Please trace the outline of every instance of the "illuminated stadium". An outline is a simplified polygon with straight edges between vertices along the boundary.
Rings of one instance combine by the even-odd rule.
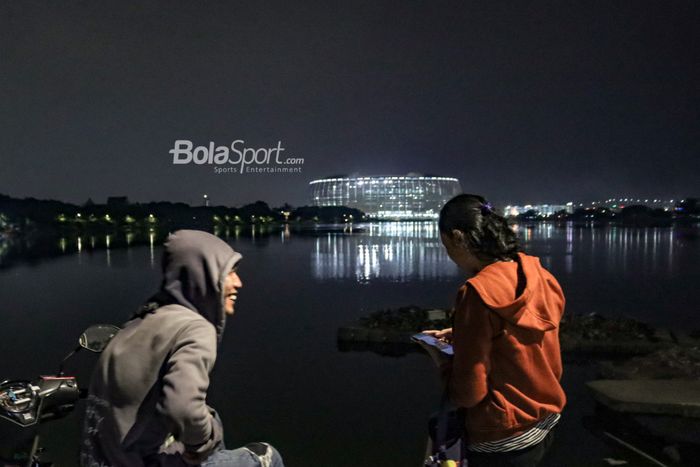
[[[371,217],[379,219],[426,219],[437,218],[441,207],[454,196],[462,192],[459,180],[455,178],[409,174],[405,176],[333,177],[310,181],[313,206],[345,206],[361,210]]]

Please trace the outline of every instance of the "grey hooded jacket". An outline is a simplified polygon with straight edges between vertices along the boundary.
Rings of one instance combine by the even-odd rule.
[[[217,446],[223,437],[222,429],[213,412],[206,404],[209,374],[215,362],[217,346],[225,325],[223,286],[226,277],[242,256],[223,241],[207,232],[180,230],[169,236],[163,258],[163,279],[160,290],[125,326],[113,339],[100,357],[90,385],[81,450],[81,464],[85,467],[108,466],[176,466],[187,465],[182,453],[186,451],[196,460],[204,460]]]

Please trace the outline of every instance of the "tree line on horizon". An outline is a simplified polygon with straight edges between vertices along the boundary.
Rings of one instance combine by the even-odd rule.
[[[292,223],[351,223],[366,220],[367,216],[360,210],[342,206],[308,206],[294,207],[288,204],[272,208],[263,200],[237,207],[217,206],[192,206],[185,203],[162,201],[143,203],[130,203],[127,197],[110,197],[105,204],[95,203],[90,199],[81,205],[54,200],[42,200],[30,197],[22,199],[0,194],[0,232],[41,230],[45,231],[84,230],[108,231],[117,229],[128,230],[146,229],[159,227],[174,230],[181,228],[195,228],[209,230],[225,225]],[[521,213],[510,221],[525,222],[546,220],[584,222],[611,222],[633,225],[663,226],[678,221],[697,221],[700,217],[700,200],[696,198],[686,198],[678,203],[673,210],[656,209],[643,205],[631,205],[618,210],[602,207],[577,208],[572,214],[563,210],[545,218],[534,210]]]
[[[700,221],[700,200],[696,198],[687,198],[678,202],[673,209],[666,210],[661,208],[654,208],[641,204],[632,204],[619,209],[611,209],[610,207],[602,206],[579,208],[570,213],[565,210],[561,210],[549,216],[544,216],[534,210],[529,210],[513,217],[512,221],[519,222],[546,220],[571,221],[579,223],[584,222],[595,222],[599,223],[612,222],[628,225],[653,226],[665,226],[677,221],[684,222],[688,221],[693,222]]]
[[[91,199],[82,205],[53,200],[40,200],[32,197],[21,199],[0,194],[0,229],[25,231],[39,228],[60,230],[69,229],[78,229],[112,230],[116,228],[131,229],[165,227],[171,230],[187,228],[211,229],[219,225],[254,224],[269,224],[286,222],[333,223],[356,222],[365,218],[364,212],[356,209],[340,206],[323,207],[309,206],[294,207],[288,204],[273,208],[263,201],[258,201],[238,207],[216,206],[191,206],[185,203],[163,201],[143,203],[130,203],[126,197],[110,197],[105,204],[94,203]]]

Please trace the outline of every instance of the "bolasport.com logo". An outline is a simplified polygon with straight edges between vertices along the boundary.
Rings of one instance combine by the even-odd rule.
[[[293,157],[286,153],[281,141],[278,141],[276,147],[269,148],[263,147],[256,148],[246,147],[244,140],[236,139],[229,146],[217,145],[212,141],[206,146],[195,146],[191,140],[175,140],[173,148],[169,152],[173,158],[173,164],[178,165],[194,164],[199,165],[212,165],[216,174],[233,173],[241,174],[248,173],[267,174],[284,173],[301,173],[304,159],[299,157]]]

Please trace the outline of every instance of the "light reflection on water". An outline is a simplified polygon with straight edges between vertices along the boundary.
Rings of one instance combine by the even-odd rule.
[[[149,238],[149,263],[151,268],[153,269],[155,264],[154,242],[155,240],[155,232],[151,231],[148,236]]]
[[[679,236],[676,227],[649,227],[643,228],[575,226],[569,223],[559,226],[552,224],[518,225],[513,226],[526,253],[540,257],[543,265],[557,274],[573,276],[584,271],[596,272],[613,278],[653,273],[673,275],[679,272],[673,268],[679,254],[699,256],[698,241],[685,241]],[[311,265],[314,278],[321,280],[352,280],[362,283],[378,280],[398,282],[436,280],[450,280],[461,275],[444,251],[436,223],[395,222],[397,223],[370,224],[364,233],[349,235],[328,234],[316,239],[311,256]]]
[[[329,233],[315,238],[311,256],[312,276],[319,280],[350,279],[362,283],[378,279],[399,282],[418,280],[449,280],[460,274],[443,251],[436,222],[392,222],[366,225],[364,232],[350,234]],[[641,261],[645,270],[673,273],[676,237],[674,227],[627,228],[614,226],[601,228],[575,227],[570,223],[565,226],[556,226],[552,224],[514,225],[524,250],[541,257],[545,267],[553,267],[552,257],[563,259],[563,273],[572,274],[577,266],[590,268],[601,267],[612,273],[616,271],[626,274]],[[85,247],[82,237],[71,240],[63,237],[58,240],[61,253],[69,254],[75,251],[80,256]],[[99,242],[106,249],[106,265],[111,266],[111,246],[114,235],[106,234],[98,241],[91,235],[88,243],[93,250]],[[155,266],[156,260],[154,252],[156,233],[148,232],[148,241],[151,267]],[[242,227],[214,232],[225,238],[240,239]],[[287,225],[279,231],[279,242],[285,244],[295,235]],[[269,229],[248,226],[253,243],[261,235],[269,234]],[[132,246],[134,235],[125,233],[127,252]]]
[[[670,276],[679,275],[687,256],[700,261],[700,252],[697,227],[623,227],[614,225],[598,227],[563,224],[540,223],[532,225],[513,225],[525,251],[541,258],[542,264],[559,275],[574,276],[581,271],[594,271],[613,277],[642,275],[648,273],[664,274]],[[310,262],[312,277],[317,280],[348,280],[363,283],[379,280],[402,283],[411,281],[450,280],[460,276],[460,272],[447,256],[441,243],[436,222],[388,222],[357,226],[313,235]],[[111,268],[114,248],[126,249],[127,262],[131,262],[131,249],[140,244],[149,245],[149,264],[153,269],[158,261],[155,250],[164,238],[151,230],[138,244],[132,232],[58,238],[54,244],[59,255],[77,254],[79,263],[84,253],[103,248],[106,265]],[[232,228],[218,229],[213,232],[228,241],[242,241],[266,247],[276,244],[295,248],[293,240],[299,236],[299,232],[286,225],[278,229],[271,226],[238,226]],[[10,249],[6,243],[1,255],[7,255]]]
[[[459,275],[457,268],[445,253],[439,238],[437,224],[422,222],[395,222],[396,223],[369,224],[365,233],[354,235],[339,235],[330,233],[323,237],[316,238],[311,256],[311,265],[314,278],[321,280],[344,280],[351,279],[363,284],[378,279],[396,282],[406,282],[414,280],[442,280],[451,279]]]
[[[564,226],[556,226],[552,224],[540,224],[525,226],[514,226],[524,250],[532,254],[542,257],[543,264],[547,267],[553,267],[552,259],[563,260],[563,272],[569,275],[582,268],[601,268],[600,272],[629,274],[636,273],[635,269],[641,264],[645,272],[655,272],[674,273],[674,264],[680,253],[698,256],[700,252],[699,243],[694,239],[697,235],[697,229],[688,228],[691,238],[687,241],[680,235],[677,227],[622,227],[613,225],[600,227],[578,226],[569,223]]]

